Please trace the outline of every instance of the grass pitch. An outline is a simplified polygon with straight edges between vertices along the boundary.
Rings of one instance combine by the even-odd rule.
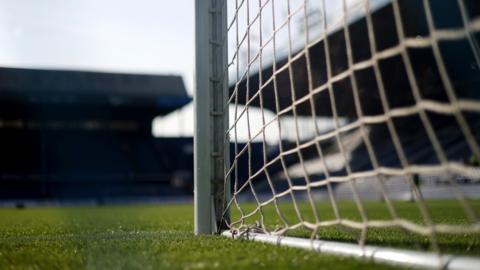
[[[392,267],[311,252],[302,250],[245,241],[238,241],[216,236],[205,236],[197,237],[193,235],[193,207],[189,205],[151,205],[147,206],[70,207],[60,208],[39,208],[19,210],[13,209],[0,209],[0,269],[391,269]],[[459,241],[461,245],[467,245],[477,251],[479,244],[478,238],[467,238]],[[336,235],[332,234],[323,236],[348,241],[344,234]],[[352,204],[344,204],[343,209],[347,212],[354,209]],[[387,242],[391,241],[388,235],[383,235]]]

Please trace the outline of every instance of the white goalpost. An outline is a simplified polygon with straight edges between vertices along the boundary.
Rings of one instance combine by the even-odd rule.
[[[480,269],[480,263],[480,77],[480,10],[477,0],[428,1],[421,0],[196,0],[196,59],[194,165],[195,191],[195,234],[219,234],[233,238],[258,241],[412,267],[452,269]]]
[[[223,45],[227,38],[225,29],[227,22],[226,1],[220,0],[216,1],[195,1],[196,29],[195,33],[196,49],[196,74],[194,99],[195,115],[194,140],[194,177],[195,181],[194,190],[195,212],[195,234],[212,233],[226,228],[225,224],[229,220],[223,219],[229,215],[223,214],[224,203],[229,197],[230,186],[224,182],[225,176],[224,171],[229,162],[229,142],[224,133],[228,123],[228,111],[224,109],[228,96],[226,68],[227,54],[227,47]]]

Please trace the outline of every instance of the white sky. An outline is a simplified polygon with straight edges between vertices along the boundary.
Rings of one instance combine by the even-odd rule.
[[[173,1],[157,0],[0,0],[0,66],[56,68],[147,73],[165,73],[182,75],[190,92],[192,88],[194,55],[193,32],[193,0],[177,0]]]

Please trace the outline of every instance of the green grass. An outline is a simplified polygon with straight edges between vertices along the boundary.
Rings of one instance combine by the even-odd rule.
[[[265,244],[242,241],[236,241],[222,237],[214,236],[195,237],[192,233],[193,223],[193,208],[189,205],[167,205],[163,206],[95,207],[32,209],[19,210],[11,209],[0,209],[0,269],[16,268],[21,269],[160,269],[316,269],[372,269],[371,264],[349,259],[333,257],[295,249],[275,247]],[[389,267],[375,265],[383,270]]]
[[[352,259],[330,256],[302,250],[245,241],[239,241],[217,236],[207,236],[197,237],[193,235],[193,207],[189,205],[151,205],[144,206],[73,207],[69,208],[39,208],[19,210],[13,209],[0,209],[0,269],[164,269],[392,269],[388,266],[377,265]],[[355,233],[334,229],[323,232],[323,238],[347,241],[354,239]],[[402,234],[391,235],[380,232],[372,237],[382,244],[403,243]],[[464,239],[448,239],[459,242],[463,249],[465,244],[478,253],[479,240],[471,237]],[[355,205],[342,202],[342,213],[347,216],[351,214],[354,219]],[[277,222],[271,209],[265,209],[265,216],[272,216],[270,226],[274,226]],[[445,220],[460,222],[454,213],[443,215]],[[411,204],[405,203],[405,215],[413,213]],[[367,208],[371,210],[380,205],[373,203]],[[449,203],[439,203],[439,208],[447,207]],[[289,219],[293,218],[292,214],[286,210]],[[325,214],[329,205],[325,205]]]

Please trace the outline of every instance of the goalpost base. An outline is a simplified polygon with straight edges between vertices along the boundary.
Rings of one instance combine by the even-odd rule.
[[[318,240],[305,239],[292,237],[280,236],[257,233],[247,232],[237,235],[229,231],[224,231],[222,235],[229,238],[249,240],[283,246],[299,248],[333,255],[353,257],[378,263],[383,263],[407,267],[434,269],[468,269],[475,270],[480,268],[480,259],[471,257],[460,256],[456,256],[445,254],[440,255],[432,252],[423,252],[372,246],[362,246],[355,244]]]

